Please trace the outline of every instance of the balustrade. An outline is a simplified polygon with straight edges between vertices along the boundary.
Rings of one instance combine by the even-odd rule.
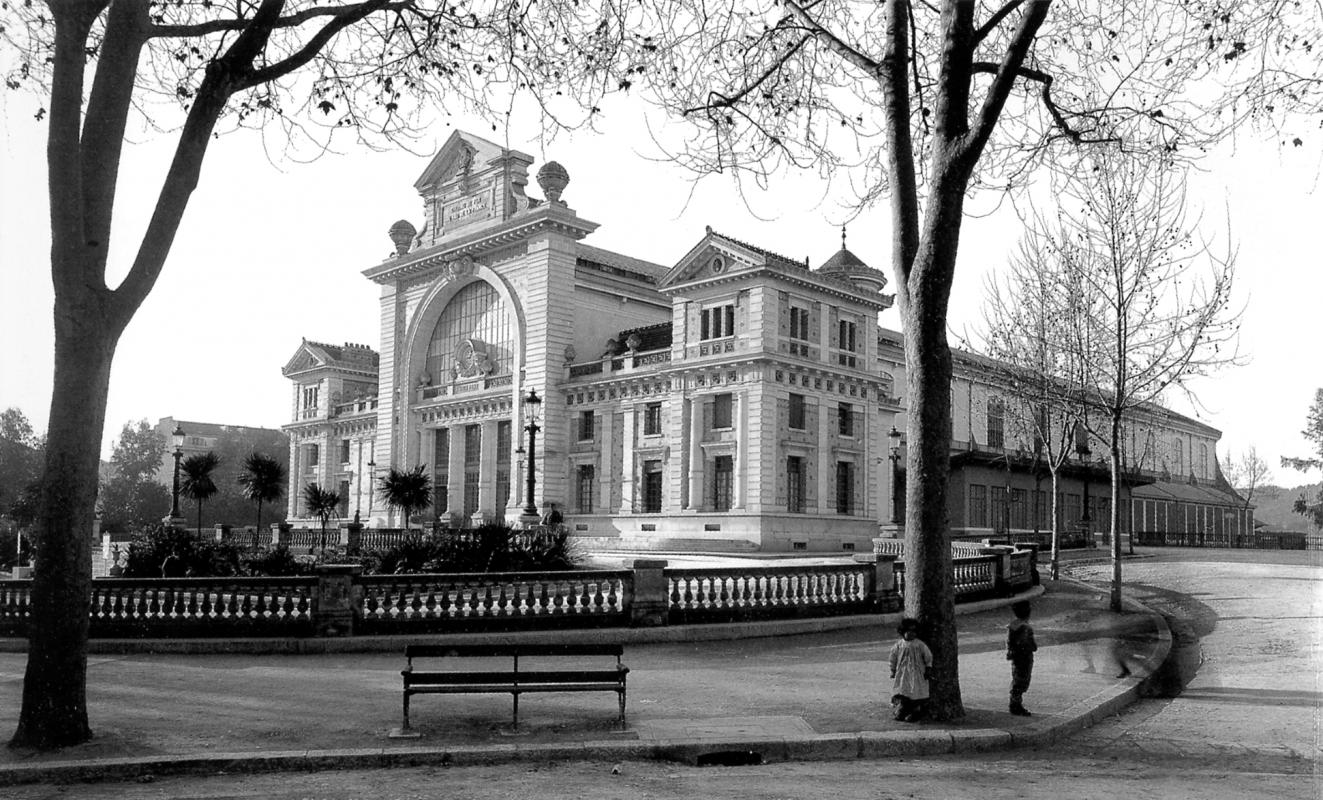
[[[560,616],[584,625],[626,624],[632,577],[631,571],[568,571],[564,572],[366,576],[358,580],[361,590],[358,631],[388,632],[429,628],[480,627],[495,629],[524,622],[541,622]]]
[[[677,621],[707,616],[731,619],[860,612],[866,609],[870,594],[870,569],[855,565],[826,565],[735,568],[666,569],[671,617]]]

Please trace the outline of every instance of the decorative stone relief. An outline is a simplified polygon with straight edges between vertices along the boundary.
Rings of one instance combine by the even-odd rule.
[[[453,357],[452,373],[454,378],[463,379],[483,377],[491,373],[494,367],[482,343],[473,339],[465,339],[460,342]]]

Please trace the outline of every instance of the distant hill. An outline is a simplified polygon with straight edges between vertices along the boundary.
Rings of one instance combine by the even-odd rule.
[[[1292,507],[1295,500],[1303,494],[1310,498],[1317,498],[1323,483],[1315,483],[1291,488],[1272,486],[1257,487],[1252,501],[1255,506],[1255,518],[1275,530],[1310,531],[1310,521],[1293,511]]]

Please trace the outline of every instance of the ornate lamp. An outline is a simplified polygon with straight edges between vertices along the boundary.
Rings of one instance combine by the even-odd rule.
[[[523,407],[527,423],[524,427],[528,434],[528,447],[526,461],[527,470],[525,503],[521,519],[528,524],[536,524],[539,518],[538,510],[535,500],[535,480],[536,437],[539,430],[538,419],[542,400],[537,394],[535,388],[531,388],[523,400]]]

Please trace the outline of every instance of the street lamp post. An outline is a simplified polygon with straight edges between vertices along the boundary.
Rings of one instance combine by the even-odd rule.
[[[890,446],[889,458],[891,466],[890,480],[891,494],[890,523],[894,525],[899,525],[901,521],[899,511],[900,506],[898,494],[899,488],[899,466],[901,455],[901,444],[902,436],[898,429],[893,425],[888,434]]]
[[[528,433],[528,448],[526,461],[527,469],[525,501],[521,521],[528,525],[536,525],[539,520],[538,509],[534,498],[536,481],[535,475],[536,437],[540,428],[537,422],[541,401],[533,387],[529,391],[523,402],[527,423],[524,428]]]
[[[1076,438],[1076,452],[1080,462],[1083,487],[1083,505],[1081,521],[1084,533],[1090,540],[1089,546],[1092,546],[1092,540],[1093,536],[1091,522],[1089,487],[1089,475],[1091,451],[1088,444],[1086,431],[1082,428]]]
[[[166,524],[173,526],[179,525],[182,519],[179,508],[180,480],[180,464],[182,453],[182,449],[185,439],[185,433],[181,425],[177,423],[176,427],[172,433],[172,443],[174,447],[173,460],[172,510]]]

